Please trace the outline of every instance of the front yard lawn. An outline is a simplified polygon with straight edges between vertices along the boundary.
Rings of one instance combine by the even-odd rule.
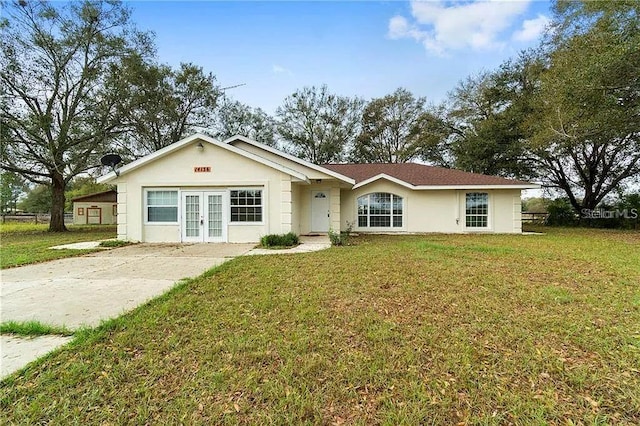
[[[75,342],[0,384],[0,406],[7,423],[154,424],[160,423],[249,424],[640,424],[640,234],[631,232],[551,229],[547,235],[508,236],[484,235],[362,236],[353,239],[355,245],[308,254],[242,257],[225,264],[134,311],[95,330],[81,333]]]
[[[35,225],[31,224],[1,224],[0,229],[0,268],[6,268],[84,254],[96,251],[96,249],[84,250],[51,250],[49,247],[79,242],[92,241],[115,238],[116,234],[116,225],[82,226],[74,225],[68,226],[69,232],[53,233],[47,231],[48,224]]]

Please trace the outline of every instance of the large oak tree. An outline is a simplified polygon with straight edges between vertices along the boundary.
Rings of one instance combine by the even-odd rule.
[[[574,1],[556,3],[554,26],[549,39],[548,68],[541,74],[541,88],[538,100],[539,116],[533,126],[534,131],[530,148],[536,159],[543,182],[566,193],[573,207],[579,212],[583,209],[593,209],[609,194],[628,182],[639,179],[640,170],[640,3],[626,1],[606,2]]]
[[[30,181],[50,186],[52,201],[50,231],[66,231],[64,223],[65,187],[74,177],[96,166],[100,155],[107,150],[114,137],[120,134],[122,117],[117,107],[119,94],[105,87],[105,80],[111,68],[120,63],[122,58],[134,55],[142,56],[153,51],[149,36],[136,30],[130,19],[130,10],[117,1],[86,0],[77,2],[56,3],[21,0],[5,7],[0,38],[0,83],[2,87],[1,118],[6,130],[3,134],[0,162],[3,168],[20,174]]]
[[[517,59],[507,61],[497,70],[490,72],[484,72],[460,82],[450,94],[449,104],[445,116],[450,131],[449,136],[441,141],[442,150],[448,152],[454,167],[470,172],[519,178],[530,178],[535,176],[535,164],[527,148],[527,141],[531,133],[529,124],[533,117],[535,107],[533,99],[539,87],[539,79],[543,66],[535,51],[521,54]]]

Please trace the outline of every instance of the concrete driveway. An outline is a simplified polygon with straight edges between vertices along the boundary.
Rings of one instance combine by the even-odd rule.
[[[101,252],[80,257],[57,260],[0,271],[1,275],[0,294],[0,322],[36,320],[46,324],[64,326],[72,330],[84,325],[94,327],[103,320],[116,317],[165,292],[183,278],[198,276],[207,270],[237,256],[245,254],[253,248],[254,244],[198,244],[188,245],[166,244],[138,244]],[[25,338],[2,335],[0,339],[0,380],[50,351],[70,341],[69,337],[49,336]]]
[[[82,326],[96,326],[103,320],[117,316],[167,291],[180,279],[197,276],[229,259],[246,253],[253,248],[253,244],[138,244],[78,257],[70,258],[3,270],[0,296],[1,322],[36,320],[46,324],[64,326],[72,330]]]

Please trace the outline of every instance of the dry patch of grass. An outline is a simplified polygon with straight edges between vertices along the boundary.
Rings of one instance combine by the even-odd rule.
[[[340,424],[605,424],[640,424],[640,240],[637,234],[612,231],[552,230],[546,235],[520,236],[480,235],[364,236],[352,239],[355,245],[295,256],[261,256],[238,258],[117,320],[79,337],[74,343],[0,385],[0,405],[9,422],[95,423]]]
[[[76,250],[50,250],[52,246],[81,242],[107,239],[116,237],[116,225],[84,226],[73,225],[68,226],[69,232],[56,233],[47,231],[48,225],[18,224],[7,224],[0,227],[0,247],[1,251],[0,262],[0,268],[6,268],[56,259],[81,255],[99,250],[100,249]]]

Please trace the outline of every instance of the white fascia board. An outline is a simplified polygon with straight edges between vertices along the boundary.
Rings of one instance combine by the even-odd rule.
[[[358,183],[352,189],[356,189],[367,185],[380,179],[384,179],[405,187],[411,189],[416,189],[416,187],[407,182],[389,175],[382,173]]]
[[[195,133],[197,134],[192,135],[174,143],[125,165],[118,169],[118,175],[125,174],[155,160],[163,157],[189,143],[197,139],[206,137],[208,142],[214,141],[213,139],[201,134]],[[96,179],[97,183],[106,183],[118,177],[115,172],[111,172]]]
[[[132,162],[118,169],[118,173],[120,176],[136,169],[148,163],[165,156],[196,140],[200,140],[210,144],[230,151],[242,156],[253,160],[257,162],[280,171],[307,183],[310,182],[307,176],[299,172],[259,156],[226,143],[221,142],[207,135],[200,133],[196,133],[146,156]],[[97,183],[107,183],[117,178],[115,172],[111,172],[105,175],[101,176],[97,179]]]
[[[535,189],[540,188],[540,185],[531,184],[529,185],[424,185],[414,186],[414,189],[419,190],[428,190],[451,189]]]
[[[377,175],[356,184],[352,189],[356,189],[367,185],[380,179],[384,179],[405,187],[414,190],[449,190],[453,189],[455,190],[478,189],[536,189],[541,187],[537,184],[509,184],[501,185],[497,184],[491,185],[413,185],[407,182],[389,175],[382,173]]]
[[[241,135],[235,135],[223,141],[223,143],[232,144],[233,141],[239,140],[271,153],[277,155],[301,165],[326,174],[351,185],[355,185],[355,180],[346,176],[323,167],[299,158],[274,148],[251,139]]]
[[[413,188],[417,190],[442,190],[451,189],[462,190],[501,189],[535,189],[540,188],[540,185],[534,184],[506,184],[502,185],[496,184],[491,185],[424,185],[414,186]]]
[[[100,176],[96,179],[96,183],[102,184],[103,183],[108,183],[116,179],[117,177],[115,173],[114,172],[110,172],[106,174],[101,176]]]

